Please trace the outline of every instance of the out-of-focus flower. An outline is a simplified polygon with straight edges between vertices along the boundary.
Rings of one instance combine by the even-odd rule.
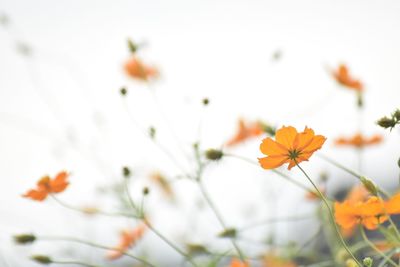
[[[342,228],[347,229],[352,228],[359,224],[361,224],[369,230],[373,230],[377,228],[379,224],[385,222],[388,218],[386,214],[385,205],[383,200],[377,197],[373,196],[366,201],[354,203],[350,203],[349,201],[345,201],[341,203],[335,201],[335,217],[336,221]]]
[[[233,258],[229,266],[230,267],[249,267],[251,266],[247,263],[245,263],[238,259],[234,258],[234,260]]]
[[[42,201],[46,199],[49,194],[59,193],[64,191],[69,184],[67,180],[69,176],[67,172],[63,171],[59,173],[58,173],[54,179],[52,179],[48,176],[44,176],[38,181],[36,189],[32,189],[30,190],[25,194],[22,196],[25,197],[30,198],[37,201]]]
[[[400,212],[400,193],[398,193],[392,197],[388,200],[387,199],[386,206],[386,211],[390,214],[399,214]]]
[[[237,132],[231,139],[226,142],[226,146],[233,146],[241,143],[251,138],[256,137],[264,133],[263,128],[261,123],[259,122],[247,122],[243,119],[239,119]]]
[[[120,258],[126,251],[137,243],[142,237],[146,229],[147,229],[145,224],[141,223],[135,228],[131,230],[124,230],[121,232],[119,244],[115,247],[114,246],[114,250],[108,252],[107,254],[107,258],[111,260],[114,260]]]
[[[173,199],[174,197],[174,193],[171,187],[169,182],[167,181],[166,177],[159,172],[154,172],[150,175],[150,179],[157,184],[157,185],[168,198]]]
[[[305,198],[308,200],[320,200],[320,196],[319,196],[318,192],[314,191],[316,190],[311,190],[306,193]],[[325,195],[326,191],[325,187],[320,187],[318,188],[323,195],[324,193]]]
[[[374,135],[368,138],[359,133],[350,138],[344,137],[342,137],[335,140],[335,144],[339,146],[341,146],[345,145],[360,148],[371,145],[380,144],[383,140],[383,139],[381,135]]]
[[[159,74],[158,70],[155,67],[144,64],[138,57],[133,55],[129,59],[125,64],[124,67],[125,71],[130,77],[143,81],[147,81],[151,79],[156,78]]]
[[[337,68],[337,70],[332,70],[332,74],[336,81],[343,86],[344,86],[350,89],[355,90],[360,92],[364,90],[363,84],[358,80],[352,77],[349,73],[348,67],[346,65],[342,64]]]
[[[266,254],[263,259],[263,266],[266,267],[297,267],[297,264],[290,260],[285,259],[276,255],[275,253],[271,252],[270,252]]]
[[[326,139],[323,135],[315,135],[313,130],[306,127],[303,132],[298,133],[296,129],[292,126],[286,127],[284,126],[277,131],[275,137],[276,141],[269,137],[263,140],[260,149],[263,154],[267,155],[267,157],[261,158],[258,159],[261,166],[265,169],[271,169],[276,168],[286,163],[289,163],[288,169],[290,169],[298,163],[308,160],[316,150],[320,149],[324,143]]]

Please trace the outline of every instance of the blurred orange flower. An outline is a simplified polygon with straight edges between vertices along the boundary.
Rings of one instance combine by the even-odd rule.
[[[362,201],[355,203],[350,203],[349,201],[345,201],[341,203],[335,201],[335,217],[336,221],[342,228],[347,229],[352,228],[359,224],[361,224],[369,230],[373,230],[377,228],[379,224],[385,222],[388,218],[386,214],[384,201],[378,197],[372,196],[366,201]]]
[[[155,172],[150,175],[150,179],[156,183],[163,192],[168,198],[173,199],[174,197],[174,193],[171,187],[169,182],[167,180],[164,175],[163,175],[159,172]]]
[[[133,56],[125,63],[124,68],[126,73],[131,77],[140,80],[144,81],[148,81],[149,79],[157,77],[159,73],[157,69],[154,67],[145,65],[137,56]]]
[[[40,179],[37,183],[37,185],[36,189],[32,189],[30,190],[25,194],[22,196],[25,197],[30,198],[37,201],[42,201],[46,199],[49,194],[58,193],[64,191],[69,184],[68,180],[67,182],[68,177],[68,173],[64,171],[58,173],[54,179],[52,179],[48,176],[45,176]]]
[[[263,125],[259,122],[249,123],[244,121],[243,119],[239,119],[238,124],[238,128],[237,133],[225,144],[228,146],[233,146],[243,142],[250,138],[255,137],[260,135],[264,132],[262,126]]]
[[[111,260],[114,260],[120,258],[128,249],[136,244],[142,237],[146,229],[146,224],[142,223],[132,230],[123,230],[121,233],[120,240],[119,244],[115,247],[114,246],[114,250],[108,252],[107,254],[107,258]]]
[[[381,143],[383,139],[381,135],[373,135],[372,137],[368,138],[363,136],[359,133],[353,136],[354,137],[348,138],[342,137],[335,140],[335,144],[338,145],[344,145],[353,146],[359,148],[361,148],[365,146],[377,144]]]
[[[337,70],[332,71],[332,74],[336,81],[340,84],[350,89],[352,89],[360,92],[363,91],[363,84],[358,80],[350,76],[347,66],[343,64],[339,65],[339,66]]]
[[[284,259],[275,255],[275,253],[270,252],[264,256],[263,262],[263,266],[268,267],[297,267],[297,264],[289,260]]]
[[[289,170],[298,163],[308,160],[316,150],[320,149],[324,143],[326,139],[323,135],[315,135],[313,130],[306,127],[303,132],[298,133],[296,129],[292,126],[286,127],[284,126],[276,131],[276,141],[269,137],[264,139],[260,145],[260,149],[263,154],[267,155],[267,157],[261,158],[258,159],[261,166],[266,169],[272,169],[280,166],[286,163],[289,163],[288,168]]]
[[[386,205],[386,209],[387,213],[392,214],[400,214],[400,193],[398,193],[392,197],[388,200],[387,199]]]
[[[243,263],[241,260],[237,259],[232,259],[231,263],[230,263],[229,267],[249,267],[251,266],[247,263]]]
[[[305,198],[308,200],[319,200],[320,198],[319,194],[315,190],[311,190],[307,192],[306,193]],[[319,189],[321,193],[325,194],[326,192],[326,191],[325,187],[318,187],[318,189]]]

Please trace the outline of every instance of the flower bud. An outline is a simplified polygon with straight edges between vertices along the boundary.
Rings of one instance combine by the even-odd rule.
[[[129,178],[131,175],[131,171],[129,167],[125,166],[122,168],[123,177],[124,176],[125,178]]]
[[[399,168],[400,168],[400,158],[399,158],[397,163]]]
[[[373,266],[373,262],[372,258],[368,257],[367,257],[363,259],[363,265],[366,267],[371,267]]]
[[[208,98],[203,98],[202,102],[204,106],[207,106],[209,103],[210,102]]]
[[[237,232],[235,228],[228,228],[226,229],[217,235],[220,237],[222,237],[235,238],[237,236]]]
[[[144,196],[145,195],[147,195],[151,192],[150,191],[148,187],[144,187],[142,192]]]
[[[352,259],[348,259],[346,262],[346,267],[359,267],[359,265]]]
[[[223,156],[223,152],[221,150],[213,149],[208,149],[205,153],[206,158],[210,160],[216,160],[214,161],[220,160]]]
[[[398,109],[392,114],[394,115],[392,115],[395,120],[400,121],[400,110]]]
[[[46,264],[51,264],[52,262],[51,258],[47,257],[49,256],[41,255],[35,255],[31,256],[31,258],[32,260],[37,262],[38,263],[44,264],[48,265]]]
[[[30,234],[22,234],[20,235],[16,235],[13,237],[15,242],[18,244],[24,244],[33,243],[36,239],[36,237],[34,235]]]
[[[123,88],[120,88],[120,93],[122,96],[126,96],[127,94],[127,89],[125,87],[121,87]]]
[[[377,121],[376,123],[380,126],[386,129],[388,128],[392,128],[396,125],[396,121],[391,118],[389,118],[385,116],[385,117],[382,118]]]
[[[204,246],[200,244],[195,244],[189,243],[191,244],[186,244],[186,248],[187,250],[189,255],[196,255],[207,254],[208,252],[205,246]]]
[[[129,50],[132,54],[136,53],[138,49],[138,45],[134,43],[131,39],[128,39],[127,42],[128,42],[128,46]]]
[[[149,130],[149,135],[151,139],[154,139],[156,134],[156,129],[154,127],[150,127]]]
[[[372,181],[367,178],[362,176],[361,178],[360,176],[360,179],[364,186],[372,195],[377,196],[378,192],[378,191],[375,185]]]

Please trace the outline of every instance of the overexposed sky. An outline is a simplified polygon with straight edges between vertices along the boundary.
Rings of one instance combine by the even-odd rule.
[[[234,132],[237,118],[262,119],[276,125],[292,125],[302,128],[306,125],[329,138],[323,153],[355,167],[355,156],[350,149],[334,148],[332,140],[339,135],[355,133],[358,125],[354,93],[337,86],[326,71],[326,66],[334,67],[341,62],[347,63],[355,77],[362,79],[366,86],[363,126],[366,134],[381,133],[385,135],[385,144],[369,149],[364,156],[364,172],[386,186],[395,184],[398,177],[396,162],[400,149],[398,131],[382,131],[373,122],[399,107],[400,85],[400,1],[295,1],[208,1],[99,1],[1,0],[0,13],[10,18],[7,27],[0,27],[0,175],[1,181],[0,228],[4,228],[0,246],[11,263],[15,263],[20,251],[11,246],[7,235],[21,231],[40,231],[84,233],[105,242],[115,242],[115,231],[129,222],[85,221],[52,203],[38,204],[20,198],[20,194],[33,185],[41,175],[67,169],[73,173],[71,187],[62,197],[73,203],[98,203],[93,185],[107,185],[119,179],[121,166],[128,165],[138,169],[139,177],[156,168],[173,175],[178,171],[173,164],[132,125],[126,109],[127,105],[143,131],[150,125],[157,126],[159,137],[183,164],[187,164],[178,146],[182,146],[186,153],[191,153],[191,144],[197,139],[199,123],[202,119],[201,136],[204,148],[221,146]],[[281,212],[301,212],[297,205],[303,193],[274,177],[264,180],[262,171],[233,160],[227,160],[211,167],[206,177],[213,195],[232,223],[244,223],[243,210],[255,203],[260,203],[253,218],[263,218],[273,212],[266,200],[273,198],[284,207]],[[158,66],[162,77],[150,89],[126,77],[121,67],[129,55],[126,44],[127,37],[146,44],[140,54],[143,59]],[[315,175],[324,170],[332,174],[332,188],[355,181],[320,160],[316,159],[303,165]],[[196,191],[191,183],[177,182],[177,190],[181,192],[184,209],[178,216],[184,221],[192,207],[184,200],[192,198]],[[231,151],[256,159],[260,155],[258,151],[259,139]],[[157,213],[155,217],[166,222],[166,231],[178,227],[170,212]],[[26,58],[16,51],[17,42],[32,46],[32,55]],[[123,85],[129,89],[127,102],[122,101],[117,91]],[[211,106],[203,111],[200,103],[203,97],[210,97]],[[282,51],[282,59],[276,63],[270,59],[276,50]],[[159,103],[157,108],[148,90],[154,90]],[[69,225],[68,215],[75,219],[78,225],[73,229]],[[292,232],[282,231],[282,240],[288,240]],[[154,196],[150,201],[157,208],[158,199]],[[206,242],[200,233],[193,239]],[[285,193],[272,197],[278,190]],[[162,247],[166,254],[169,248]]]

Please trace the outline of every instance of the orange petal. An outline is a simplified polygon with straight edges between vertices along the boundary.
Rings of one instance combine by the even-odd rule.
[[[286,148],[289,150],[292,150],[294,142],[298,133],[297,134],[297,130],[294,127],[290,126],[287,127],[283,126],[283,127],[276,131],[276,139],[277,143],[281,144]]]
[[[263,140],[260,146],[260,149],[263,154],[271,156],[279,155],[283,155],[288,154],[288,151],[280,144],[268,137]]]
[[[303,152],[306,153],[314,152],[322,147],[322,146],[326,140],[326,137],[325,137],[321,135],[317,135],[315,136],[314,136],[311,142],[304,148]]]
[[[273,169],[278,167],[289,161],[290,160],[286,157],[280,156],[270,156],[268,157],[260,158],[258,159],[261,166],[265,169]]]
[[[37,201],[42,201],[47,198],[48,193],[44,190],[30,190],[25,194],[24,193],[23,197],[30,198]]]

